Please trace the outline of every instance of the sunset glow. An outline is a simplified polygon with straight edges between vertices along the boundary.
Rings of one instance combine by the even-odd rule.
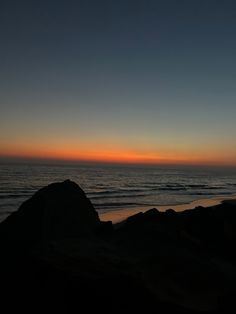
[[[137,164],[157,165],[160,164],[175,164],[198,165],[227,165],[236,166],[235,159],[223,152],[219,153],[216,157],[214,152],[211,154],[202,152],[202,156],[199,152],[195,154],[181,151],[177,152],[158,152],[150,151],[150,152],[138,150],[119,149],[105,150],[93,149],[93,150],[66,148],[63,149],[63,145],[55,147],[41,148],[16,145],[12,147],[10,146],[1,149],[1,157],[20,158],[51,160],[78,161],[91,162],[114,163]]]
[[[127,11],[127,2],[109,2],[93,4],[76,2],[72,5],[56,4],[57,10],[48,4],[46,14],[42,14],[28,3],[27,8],[20,2],[13,6],[6,4],[6,15],[2,12],[1,20],[4,33],[1,47],[0,100],[0,157],[29,158],[120,163],[236,165],[236,109],[235,26],[231,8],[217,2],[214,7],[207,1],[201,5],[186,1],[179,6],[176,1],[171,1],[171,5],[157,1],[132,5]]]
[[[42,313],[48,308],[54,312],[77,313],[101,312],[111,314],[140,313],[236,313],[236,276],[236,140],[236,0],[64,0],[30,1],[13,0],[0,2],[0,183],[1,305],[15,313],[36,309]]]

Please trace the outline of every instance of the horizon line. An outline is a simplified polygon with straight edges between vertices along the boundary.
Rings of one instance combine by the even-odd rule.
[[[219,162],[201,162],[181,161],[177,162],[171,161],[149,162],[141,162],[123,161],[117,162],[119,161],[115,161],[103,160],[105,161],[98,160],[74,159],[58,158],[27,156],[0,156],[0,161],[5,163],[9,162],[16,163],[25,163],[29,162],[34,163],[50,163],[57,164],[55,163],[73,164],[96,165],[101,165],[134,166],[141,166],[148,167],[157,166],[179,166],[214,167],[227,167],[236,168],[236,164],[227,163]]]

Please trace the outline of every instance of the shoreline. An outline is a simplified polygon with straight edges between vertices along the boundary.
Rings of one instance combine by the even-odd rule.
[[[14,213],[0,225],[0,242],[2,255],[0,262],[2,273],[1,280],[3,305],[11,312],[15,312],[11,305],[17,304],[17,308],[31,310],[36,304],[40,305],[39,309],[41,313],[47,308],[70,313],[85,308],[89,312],[94,312],[94,303],[98,312],[119,314],[126,311],[151,313],[155,310],[160,313],[216,314],[236,312],[235,298],[236,292],[236,253],[234,249],[236,242],[236,198],[233,194],[227,197],[217,196],[213,199],[197,200],[189,204],[163,207],[183,209],[201,205],[212,207],[200,207],[180,212],[151,210],[134,216],[120,224],[114,224],[100,220],[90,200],[79,186],[74,181],[67,180],[51,184],[39,190]],[[212,206],[222,201],[222,205]],[[26,297],[29,302],[25,302]]]
[[[189,203],[180,204],[176,205],[170,205],[150,206],[152,205],[146,206],[142,206],[130,208],[124,208],[111,211],[110,212],[100,213],[97,211],[102,222],[103,221],[112,221],[113,224],[119,223],[123,221],[129,217],[140,212],[145,212],[150,209],[152,208],[156,208],[160,211],[163,212],[171,208],[177,212],[179,212],[190,209],[193,209],[198,206],[207,207],[215,206],[220,204],[224,201],[229,200],[236,200],[236,194],[233,194],[229,196],[217,196],[213,198],[201,199],[195,200]]]

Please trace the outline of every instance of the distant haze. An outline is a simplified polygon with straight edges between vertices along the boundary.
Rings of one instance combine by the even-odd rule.
[[[165,164],[236,165],[236,40],[236,1],[193,0],[133,1],[128,0],[110,1],[23,1],[2,1],[0,12],[0,32],[1,38],[0,63],[0,158],[35,159],[144,164]]]

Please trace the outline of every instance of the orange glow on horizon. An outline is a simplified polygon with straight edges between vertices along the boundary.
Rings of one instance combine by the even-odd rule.
[[[112,163],[135,164],[148,164],[146,165],[165,164],[195,165],[224,165],[235,166],[236,162],[233,160],[226,160],[223,158],[214,159],[210,154],[204,156],[204,158],[199,155],[187,153],[183,154],[179,152],[178,153],[170,152],[156,154],[156,152],[146,152],[132,150],[118,149],[99,151],[101,150],[78,150],[51,148],[53,149],[41,149],[25,148],[25,149],[18,147],[14,149],[12,147],[8,147],[8,149],[2,150],[0,157],[11,158],[43,159],[47,160],[76,161],[93,162]]]

